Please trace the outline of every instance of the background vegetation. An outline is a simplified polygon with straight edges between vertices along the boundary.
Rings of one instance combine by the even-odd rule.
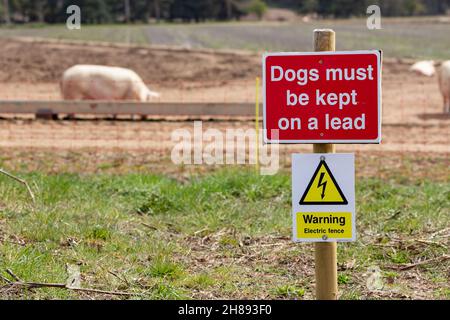
[[[432,15],[445,14],[450,7],[450,0],[276,0],[140,0],[0,0],[0,22],[7,23],[22,23],[33,22],[58,23],[65,22],[67,17],[66,8],[74,3],[82,8],[82,22],[87,23],[140,22],[147,22],[152,19],[170,21],[191,21],[200,22],[208,20],[228,20],[239,19],[250,12],[262,17],[268,6],[291,9],[299,13],[308,14],[315,13],[323,17],[348,17],[365,15],[367,6],[371,4],[376,4],[380,5],[383,15],[388,16]]]

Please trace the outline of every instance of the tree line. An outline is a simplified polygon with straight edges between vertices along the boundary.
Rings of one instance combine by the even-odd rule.
[[[268,7],[278,7],[291,9],[303,14],[315,13],[322,17],[331,17],[342,18],[365,15],[367,6],[371,4],[378,4],[384,16],[400,16],[445,14],[450,7],[450,0],[0,0],[0,22],[7,23],[25,23],[29,22],[52,23],[64,23],[67,18],[66,8],[71,5],[78,5],[82,11],[82,23],[150,22],[150,20],[167,21],[200,22],[210,20],[238,20],[247,14],[254,13],[261,18]]]
[[[439,15],[446,14],[450,7],[450,0],[277,0],[268,2],[271,4],[281,6],[286,6],[294,9],[302,13],[316,13],[320,16],[325,17],[348,18],[354,16],[361,16],[366,14],[366,10],[369,5],[379,5],[383,16],[403,16],[426,15]]]

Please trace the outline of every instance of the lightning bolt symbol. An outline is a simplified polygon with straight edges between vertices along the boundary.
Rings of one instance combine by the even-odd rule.
[[[327,181],[322,181],[325,175],[325,174],[323,171],[320,175],[318,186],[318,188],[322,187],[322,191],[321,198],[323,199],[325,195],[325,191],[327,183]]]

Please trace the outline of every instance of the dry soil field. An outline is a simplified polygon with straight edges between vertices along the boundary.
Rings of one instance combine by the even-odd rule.
[[[59,77],[65,69],[77,63],[111,65],[129,67],[137,71],[148,85],[162,93],[161,101],[208,102],[253,102],[255,98],[255,78],[260,75],[260,55],[243,53],[184,50],[144,47],[81,45],[52,41],[8,40],[0,40],[0,100],[59,100]],[[409,65],[406,61],[386,57],[383,68],[383,144],[379,146],[343,146],[341,150],[387,151],[394,152],[419,152],[447,154],[450,149],[449,130],[450,116],[442,114],[442,104],[436,79],[411,74],[408,70]],[[52,122],[9,120],[0,122],[0,131],[5,139],[0,140],[0,146],[10,148],[27,148],[80,149],[84,148],[138,150],[147,152],[171,148],[170,133],[177,128],[192,128],[192,122],[154,121],[68,121]],[[233,127],[252,128],[254,122],[243,120],[239,122],[219,121],[204,123],[205,129],[211,127],[222,129]]]

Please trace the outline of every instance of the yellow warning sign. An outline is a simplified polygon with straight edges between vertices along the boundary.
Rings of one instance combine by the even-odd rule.
[[[299,212],[296,214],[297,238],[309,238],[313,239],[318,238],[325,240],[332,238],[335,239],[352,238],[352,214],[349,212]]]
[[[325,161],[326,160],[321,160],[310,181],[300,201],[300,205],[340,205],[338,204],[346,205],[348,202]]]

